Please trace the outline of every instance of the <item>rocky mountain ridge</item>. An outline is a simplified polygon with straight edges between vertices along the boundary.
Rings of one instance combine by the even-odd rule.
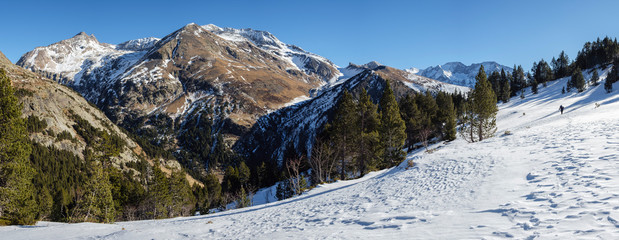
[[[283,43],[272,34],[266,31],[254,30],[250,28],[245,29],[221,28],[212,24],[202,26],[208,30],[227,40],[240,42],[245,41],[249,41],[265,50],[283,58],[292,63],[300,70],[309,75],[318,75],[327,83],[332,83],[339,78],[342,74],[338,71],[338,67],[329,60],[323,57],[306,51],[295,45]]]
[[[160,40],[155,38],[138,39],[115,45],[100,43],[94,36],[81,33],[71,38],[46,47],[40,47],[26,54],[18,61],[18,65],[51,78],[74,88],[89,100],[102,107],[115,120],[121,123],[128,114],[131,118],[157,113],[163,113],[177,117],[186,113],[197,100],[204,99],[217,105],[233,101],[244,109],[233,113],[229,120],[243,126],[250,126],[255,119],[252,115],[261,115],[276,109],[297,97],[308,94],[309,90],[334,79],[340,74],[335,66],[327,60],[292,45],[283,44],[273,36],[262,31],[246,30],[220,29],[213,26],[202,27],[195,24],[190,24]],[[271,41],[257,41],[256,37],[244,38],[256,33],[262,33],[270,37]],[[228,37],[237,33],[239,39],[233,41],[219,37],[207,29]],[[235,96],[222,96],[233,91]]]

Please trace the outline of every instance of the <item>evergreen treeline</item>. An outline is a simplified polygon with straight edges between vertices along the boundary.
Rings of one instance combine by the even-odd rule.
[[[548,82],[565,77],[570,77],[566,87],[562,90],[563,92],[575,89],[580,92],[584,91],[588,84],[594,86],[598,85],[599,75],[596,69],[593,70],[591,78],[588,81],[583,77],[582,69],[600,68],[612,63],[619,63],[619,45],[616,39],[613,40],[606,36],[603,40],[598,39],[594,42],[587,42],[579,52],[575,60],[571,61],[567,54],[563,51],[549,63],[542,59],[538,62],[534,62],[530,72],[525,73],[521,66],[515,66],[511,74],[503,71],[490,73],[488,79],[498,101],[507,102],[510,98],[519,94],[524,99],[523,89],[530,86],[532,94],[537,94],[539,84],[545,87]],[[612,83],[616,82],[614,75],[609,74],[604,88],[609,92],[612,91]]]
[[[32,183],[32,179],[35,171],[28,160],[31,150],[27,140],[26,129],[24,121],[21,117],[21,104],[19,104],[10,81],[3,69],[0,69],[0,225],[9,224],[33,224],[36,219],[37,207],[35,193],[36,189]]]
[[[616,57],[613,63],[613,66],[610,72],[609,72],[604,85],[605,90],[609,93],[613,91],[613,84],[618,81],[619,81],[619,69],[618,71],[619,65],[619,56],[617,59]]]
[[[583,47],[581,51],[579,51],[577,56],[574,62],[570,68],[573,69],[579,68],[582,69],[588,69],[608,64],[614,61],[619,55],[619,45],[616,38],[613,41],[610,37],[606,37],[602,40],[598,39],[594,42],[586,42]]]

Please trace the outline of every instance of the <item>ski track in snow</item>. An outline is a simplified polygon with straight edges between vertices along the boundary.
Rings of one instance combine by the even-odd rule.
[[[552,239],[619,239],[619,97],[618,90],[610,94],[603,93],[603,84],[582,93],[559,94],[567,79],[562,79],[540,88],[540,94],[521,99],[515,97],[510,103],[499,104],[500,109],[497,119],[499,130],[494,138],[471,144],[459,139],[450,143],[441,143],[429,146],[436,151],[429,153],[419,150],[408,155],[407,159],[415,161],[415,166],[407,169],[407,161],[396,167],[371,173],[360,179],[321,185],[300,196],[286,200],[201,216],[104,224],[83,223],[71,224],[40,222],[35,226],[10,226],[0,228],[2,239],[302,239],[477,239],[481,238]],[[565,114],[560,115],[557,108],[561,104],[567,107]],[[599,108],[594,108],[594,103],[601,103]]]

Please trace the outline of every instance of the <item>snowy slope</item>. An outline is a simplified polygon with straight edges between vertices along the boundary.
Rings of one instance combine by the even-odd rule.
[[[81,32],[73,37],[45,47],[39,47],[21,57],[17,64],[27,69],[44,73],[55,74],[54,78],[62,78],[56,80],[62,83],[76,86],[90,78],[97,78],[97,81],[101,81],[106,82],[121,74],[131,65],[144,55],[144,50],[153,46],[160,39],[154,38],[148,38],[132,40],[116,45],[101,43],[92,35]]]
[[[408,69],[409,72],[422,76],[448,83],[469,87],[474,87],[476,81],[475,78],[479,70],[480,66],[484,66],[485,71],[488,75],[495,71],[501,71],[501,69],[511,73],[513,69],[494,62],[475,63],[467,66],[460,62],[450,62],[445,64],[426,68],[422,70],[415,68]]]
[[[265,50],[289,62],[292,66],[296,66],[296,70],[300,70],[309,75],[314,74],[321,76],[326,83],[333,83],[343,74],[338,71],[337,66],[327,59],[321,56],[308,52],[297,46],[291,44],[287,44],[282,42],[272,34],[266,31],[256,30],[249,28],[244,29],[222,28],[212,24],[202,26],[203,28],[216,34],[220,37],[229,41],[238,42],[248,41]]]
[[[202,216],[148,221],[122,222],[111,224],[64,224],[41,222],[34,227],[9,226],[0,228],[0,235],[7,239],[280,239],[377,239],[477,239],[481,238],[552,239],[619,239],[619,121],[619,84],[614,85],[615,91],[609,95],[604,92],[603,83],[582,93],[560,94],[567,78],[547,84],[537,96],[526,93],[526,99],[514,98],[508,103],[500,104],[497,119],[499,130],[495,138],[471,144],[459,139],[450,143],[433,145],[435,153],[415,152],[408,155],[417,165],[406,170],[406,162],[395,168],[372,173],[361,179],[322,185],[301,196],[277,202]],[[566,106],[566,111],[562,116],[558,112],[558,105]]]

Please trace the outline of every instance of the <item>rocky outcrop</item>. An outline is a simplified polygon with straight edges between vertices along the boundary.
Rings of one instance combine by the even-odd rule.
[[[23,108],[22,113],[23,117],[34,116],[46,122],[46,128],[39,132],[29,134],[30,138],[34,141],[45,146],[52,146],[59,149],[68,151],[81,158],[87,145],[87,140],[77,132],[73,126],[76,124],[76,116],[87,121],[94,128],[119,137],[124,142],[124,146],[117,157],[112,158],[113,165],[119,168],[123,163],[136,162],[146,158],[152,164],[156,161],[162,163],[164,171],[168,172],[172,169],[181,169],[180,164],[174,160],[158,159],[151,159],[143,153],[141,147],[124,133],[121,129],[108,119],[106,115],[72,89],[12,64],[0,51],[0,67],[6,71],[16,90]],[[68,133],[71,137],[57,137],[62,133]],[[192,182],[196,182],[192,177],[187,177]]]

